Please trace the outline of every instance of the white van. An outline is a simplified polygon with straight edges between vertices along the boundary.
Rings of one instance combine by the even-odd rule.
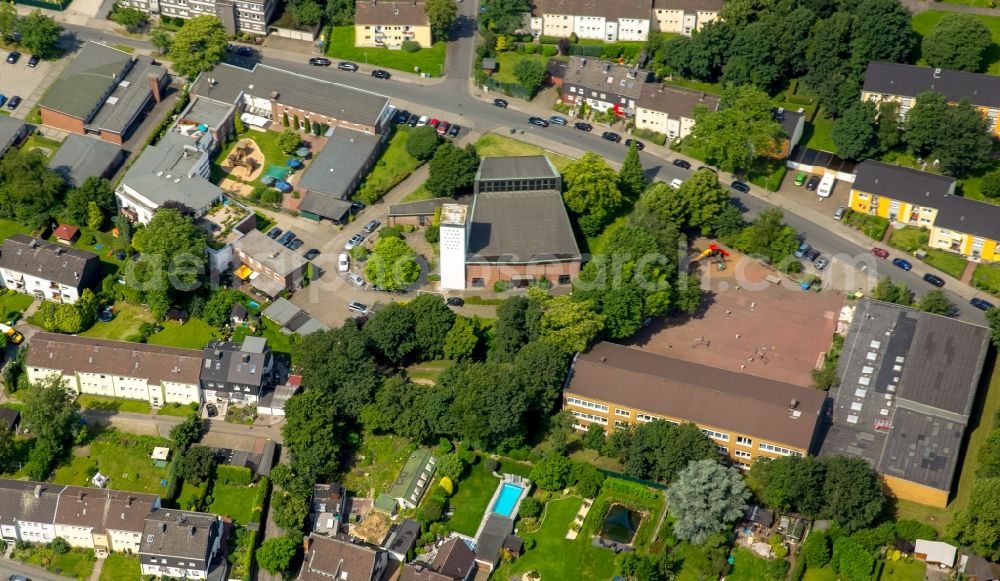
[[[818,196],[825,198],[830,196],[836,180],[835,176],[831,173],[826,173],[823,177],[817,189]]]

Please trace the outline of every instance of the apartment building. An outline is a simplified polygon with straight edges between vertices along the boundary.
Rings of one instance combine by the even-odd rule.
[[[541,36],[568,37],[573,34],[582,39],[602,40],[607,42],[626,41],[646,41],[650,28],[650,0],[622,0],[615,2],[608,2],[600,0],[534,0],[532,12],[525,17],[530,20],[530,30],[535,37]]]
[[[100,139],[121,145],[128,139],[152,105],[159,102],[171,78],[166,68],[146,55],[135,56],[102,43],[87,41],[45,93],[39,102],[40,113],[43,124],[71,133],[97,135]]]
[[[99,284],[102,268],[97,254],[21,234],[15,234],[5,239],[0,247],[0,274],[3,286],[14,291],[57,303],[73,304],[78,300],[84,289],[93,288]]]
[[[100,556],[113,552],[138,553],[145,520],[149,514],[160,506],[160,499],[158,495],[72,486],[67,486],[61,492],[54,520],[56,536],[62,537],[73,547],[92,549]]]
[[[833,403],[830,424],[819,451],[820,456],[843,454],[866,459],[881,476],[889,491],[898,498],[941,508],[946,506],[957,475],[958,461],[990,342],[990,334],[987,328],[901,306],[863,298],[855,308],[837,370],[839,384],[829,392]]]
[[[140,10],[148,14],[166,16],[185,19],[205,15],[216,16],[222,23],[228,35],[247,33],[265,35],[268,31],[267,24],[271,21],[280,2],[276,0],[252,0],[248,1],[230,0],[121,0],[122,5]]]
[[[270,385],[270,381],[273,362],[271,351],[263,337],[246,336],[242,344],[229,341],[210,341],[203,351],[204,362],[201,373],[201,384],[204,394],[205,401],[227,401],[244,404],[256,404],[264,388]]]
[[[139,553],[142,575],[188,579],[207,579],[210,570],[226,564],[220,552],[222,539],[223,523],[220,517],[210,514],[159,508],[151,512],[145,521]]]
[[[382,47],[399,48],[405,40],[419,43],[422,48],[429,48],[433,43],[432,32],[426,12],[426,3],[422,0],[357,0],[355,4],[355,47]]]
[[[299,581],[327,581],[331,579],[358,581],[379,581],[385,572],[388,564],[388,554],[380,548],[371,546],[358,539],[347,537],[328,537],[312,534],[304,539],[305,554],[297,579]]]
[[[0,479],[0,535],[6,541],[21,541],[33,543],[49,543],[56,537],[55,517],[61,493],[67,487],[63,485],[17,480]]]
[[[652,80],[652,73],[637,67],[630,67],[611,62],[589,58],[572,56],[563,78],[563,89],[562,98],[565,103],[572,105],[585,103],[593,109],[603,112],[611,108],[619,116],[630,116],[635,114],[637,105],[646,83]]]
[[[217,65],[210,71],[201,74],[190,86],[191,96],[207,97],[222,103],[233,104],[241,113],[259,117],[279,125],[285,116],[335,127],[341,126],[372,134],[382,134],[388,126],[394,111],[387,96],[257,63],[252,69],[222,63]]]
[[[656,28],[659,32],[679,34],[690,36],[693,31],[701,29],[706,23],[719,20],[719,14],[723,5],[723,0],[653,0],[653,20]]]
[[[62,378],[70,390],[77,394],[88,394],[146,401],[155,408],[168,403],[188,404],[201,402],[200,378],[202,358],[202,351],[119,341],[113,341],[43,332],[33,336],[25,363],[26,372],[30,381],[35,382],[54,375]]]
[[[977,261],[1000,261],[1000,207],[955,195],[956,180],[951,177],[883,163],[871,160],[866,160],[857,166],[855,179],[850,194],[849,205],[852,210],[885,218],[898,225],[929,229],[929,247],[953,252]]]
[[[619,427],[660,420],[676,424],[688,422],[695,424],[713,440],[719,452],[741,469],[748,469],[755,458],[807,455],[816,448],[820,414],[826,397],[823,392],[750,375],[727,371],[603,341],[575,358],[563,396],[564,409],[576,418],[575,429],[584,430],[594,423],[610,432]]]
[[[918,95],[924,92],[933,91],[943,94],[949,102],[955,104],[964,99],[979,110],[988,121],[988,129],[993,135],[1000,136],[1000,77],[983,74],[895,63],[872,61],[868,65],[861,96],[862,100],[877,103],[883,100],[900,102],[900,113],[903,117],[915,103]]]
[[[704,107],[709,111],[717,111],[719,104],[719,96],[690,89],[661,84],[645,84],[641,92],[635,113],[635,128],[653,131],[665,135],[671,140],[684,138],[691,133],[695,124],[694,113],[696,108]]]

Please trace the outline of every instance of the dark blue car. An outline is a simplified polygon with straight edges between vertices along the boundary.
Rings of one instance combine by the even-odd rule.
[[[983,299],[977,297],[970,300],[970,304],[975,307],[984,311],[986,311],[995,308],[995,305],[990,302]]]
[[[908,261],[904,259],[900,258],[893,258],[892,263],[896,266],[907,271],[911,270],[912,264]]]

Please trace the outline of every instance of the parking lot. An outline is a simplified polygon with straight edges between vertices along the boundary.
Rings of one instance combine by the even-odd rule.
[[[843,293],[827,290],[820,292],[801,290],[791,281],[754,261],[733,252],[724,271],[718,271],[714,264],[705,264],[702,274],[702,287],[708,291],[702,310],[693,317],[675,317],[657,321],[634,337],[632,344],[646,350],[736,372],[741,372],[804,386],[811,386],[811,369],[815,368],[830,345],[838,314],[845,301]],[[781,281],[779,285],[764,278],[777,276]]]
[[[22,97],[22,103],[11,115],[23,120],[45,92],[42,83],[50,73],[57,75],[65,65],[67,61],[40,61],[35,68],[27,66],[29,54],[22,54],[16,63],[8,64],[6,60],[11,51],[0,51],[4,60],[0,64],[0,92],[8,99],[16,95]],[[4,104],[5,111],[9,111]]]

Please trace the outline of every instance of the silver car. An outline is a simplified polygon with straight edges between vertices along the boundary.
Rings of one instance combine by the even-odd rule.
[[[351,250],[362,243],[365,237],[360,234],[355,234],[345,245],[345,250]]]
[[[363,278],[359,275],[355,273],[352,273],[347,276],[348,281],[355,286],[359,288],[363,288],[366,284]]]

